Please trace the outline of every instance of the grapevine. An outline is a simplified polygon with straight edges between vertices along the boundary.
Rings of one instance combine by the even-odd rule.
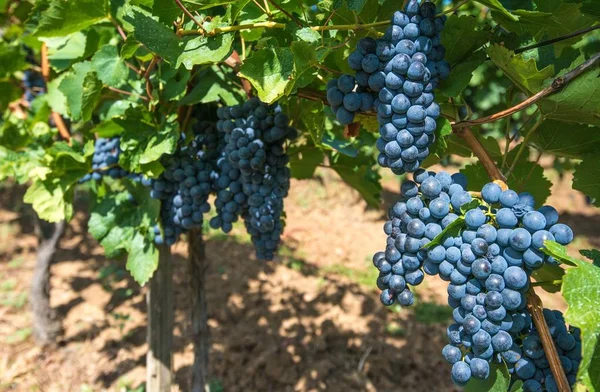
[[[85,227],[109,259],[147,288],[148,355],[145,391],[168,391],[173,381],[174,282],[185,282],[186,311],[189,334],[195,356],[188,387],[195,392],[206,391],[223,380],[225,390],[249,389],[242,375],[208,374],[223,365],[209,366],[210,327],[224,328],[220,315],[208,317],[212,299],[207,273],[217,272],[224,281],[233,276],[214,255],[232,245],[237,267],[252,258],[265,261],[251,265],[274,282],[281,270],[337,285],[331,274],[357,282],[356,290],[369,300],[372,288],[390,312],[382,321],[379,307],[369,317],[387,324],[380,344],[406,348],[406,325],[422,312],[430,279],[443,280],[444,342],[435,348],[444,367],[431,381],[476,391],[538,392],[599,391],[598,356],[599,251],[578,249],[593,226],[600,195],[597,184],[600,53],[595,50],[600,20],[594,2],[565,0],[516,2],[481,0],[455,2],[423,0],[303,1],[160,1],[132,2],[76,0],[0,1],[0,180],[11,196],[25,194],[11,211],[23,218],[33,217],[39,247],[30,296],[34,335],[39,344],[55,343],[60,336],[58,314],[50,305],[51,275],[61,237]],[[328,183],[339,180],[354,190],[349,195],[374,210],[393,199],[383,223],[382,246],[363,267],[364,255],[344,251],[330,238],[308,237],[293,220],[298,204],[335,236],[335,214],[301,193],[310,179],[319,180],[328,198],[338,189]],[[261,365],[288,353],[300,376],[305,359],[291,338],[266,355],[257,351],[256,363],[244,363],[261,389],[295,389],[336,389],[336,371],[311,370],[309,378],[277,377],[277,384],[264,384],[272,369]],[[379,370],[404,364],[374,364],[370,345],[360,356],[353,382],[353,389],[388,389],[397,382],[393,371],[381,377]],[[328,245],[326,260],[310,260],[305,238]],[[185,277],[180,277],[172,254],[182,257],[183,243],[188,243]],[[20,376],[8,370],[0,383],[19,389]],[[351,224],[343,230],[367,246],[372,234],[356,232]],[[10,317],[4,296],[16,284],[2,282],[0,311]],[[320,318],[319,339],[327,343],[332,329]],[[315,305],[308,295],[297,295],[302,309]],[[562,296],[566,305],[561,313],[549,296]],[[311,329],[303,328],[302,343],[310,347]],[[226,312],[237,296],[219,304]],[[78,246],[79,252],[97,255],[90,247]],[[439,344],[435,336],[426,336],[428,346]],[[67,226],[74,215],[85,224]],[[343,302],[333,298],[325,306],[334,307]],[[0,276],[12,273],[0,266]]]

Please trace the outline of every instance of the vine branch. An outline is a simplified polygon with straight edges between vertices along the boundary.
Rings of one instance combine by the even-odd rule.
[[[71,136],[69,131],[63,119],[59,113],[52,111],[51,116],[56,126],[61,137],[71,144]],[[42,42],[41,51],[41,60],[42,76],[47,86],[49,80],[50,72],[48,56],[48,50],[46,44]]]
[[[144,74],[144,77],[146,81],[146,92],[150,101],[152,100],[152,88],[150,79],[150,75],[152,71],[156,65],[158,61],[158,57],[154,56]]]
[[[560,392],[570,392],[571,390],[567,379],[563,369],[555,346],[543,314],[543,305],[541,300],[537,294],[531,289],[528,293],[528,309],[531,315],[535,326],[538,331],[546,357],[549,363],[551,371],[556,382]]]
[[[600,29],[600,25],[596,25],[587,28],[581,29],[569,34],[551,39],[546,40],[541,42],[516,49],[514,52],[517,54],[533,49],[540,47],[572,38],[576,36],[585,34],[596,29]]]
[[[457,135],[464,140],[471,150],[481,163],[492,181],[501,181],[502,183],[506,182],[506,178],[494,162],[488,152],[473,133],[470,128],[466,127],[454,129],[453,130]],[[506,188],[505,184],[502,188]]]
[[[273,0],[266,0],[285,15],[292,20],[300,27],[304,27],[304,25],[301,20],[300,20],[290,13],[284,9]]]
[[[231,68],[237,73],[241,69],[242,62],[236,50],[234,50],[231,54],[224,62],[227,66]],[[247,79],[239,77],[242,84],[242,87],[246,94],[248,98],[252,98],[252,87],[250,83]]]
[[[219,34],[242,30],[246,30],[262,28],[284,29],[287,24],[276,22],[268,21],[266,22],[262,22],[243,24],[232,26],[217,27],[210,31],[203,30],[185,30],[181,29],[176,33],[180,36],[195,35],[201,35],[214,36]],[[352,30],[356,31],[368,29],[375,27],[387,26],[391,23],[388,21],[382,21],[365,24],[358,23],[354,24],[338,25],[310,26],[308,27],[314,31],[341,30]]]
[[[544,98],[561,90],[572,81],[580,75],[599,64],[600,64],[600,52],[583,63],[567,73],[563,76],[555,78],[549,86],[523,101],[507,109],[491,115],[474,120],[454,122],[452,124],[453,128],[458,128],[474,126],[483,124],[493,122],[511,115],[517,112],[527,108]]]
[[[182,0],[174,0],[178,7],[199,27],[199,30],[206,34],[207,32],[199,21],[195,19],[194,15],[189,11],[181,1]]]

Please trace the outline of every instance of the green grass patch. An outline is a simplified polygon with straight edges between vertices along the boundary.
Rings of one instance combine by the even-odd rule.
[[[421,323],[428,324],[446,323],[450,319],[452,318],[452,309],[445,304],[441,305],[433,302],[429,302],[417,301],[414,307],[414,312],[416,321]]]
[[[23,329],[19,329],[6,337],[6,343],[9,344],[16,344],[22,342],[26,340],[31,336],[32,330],[31,328],[21,328]]]
[[[346,277],[355,282],[363,286],[367,286],[368,288],[373,289],[376,287],[375,285],[378,275],[378,271],[374,268],[368,268],[368,266],[362,270],[345,266],[341,264],[334,264],[329,266],[326,266],[320,269],[320,275],[334,274]]]
[[[21,267],[24,263],[24,258],[20,257],[16,257],[7,264],[9,268],[14,269]]]
[[[25,306],[27,302],[28,298],[28,294],[25,292],[10,292],[0,296],[0,305],[14,308],[19,309]]]

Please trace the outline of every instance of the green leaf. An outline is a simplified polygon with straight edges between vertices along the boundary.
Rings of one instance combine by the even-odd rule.
[[[57,222],[63,220],[70,220],[73,214],[73,208],[74,186],[67,181],[55,178],[44,180],[38,179],[32,183],[25,194],[23,199],[25,203],[32,204],[32,206],[41,219],[51,222]]]
[[[489,40],[490,33],[485,31],[476,30],[477,23],[474,17],[464,15],[460,16],[456,15],[452,15],[447,19],[445,27],[441,34],[441,41],[446,49],[445,55],[445,59],[453,66],[460,61],[469,56]],[[452,73],[455,71],[453,67]]]
[[[189,70],[195,65],[213,63],[218,63],[227,57],[230,53],[233,40],[233,34],[223,34],[209,38],[201,36],[193,37],[179,37],[168,27],[153,18],[151,14],[141,8],[134,6],[127,10],[123,19],[132,25],[134,38],[145,45],[147,49],[166,60],[177,68],[182,64]]]
[[[550,118],[570,122],[582,123],[600,126],[600,117],[598,114],[598,107],[600,107],[600,67],[595,67],[574,79],[567,85],[557,93],[551,95],[538,102],[537,104],[543,114]],[[572,64],[570,70],[583,62],[582,56]],[[562,77],[566,70],[558,75]]]
[[[600,206],[600,172],[598,169],[598,155],[586,155],[580,164],[576,166],[573,176],[573,189],[578,190],[595,200],[594,205]]]
[[[221,100],[227,105],[233,105],[241,102],[244,98],[234,86],[225,77],[222,72],[216,72],[212,69],[207,69],[199,75],[192,91],[177,103],[179,106],[194,105],[194,104],[203,103],[217,102]]]
[[[239,75],[249,80],[250,82],[257,91],[259,99],[266,103],[272,103],[284,96],[290,87],[292,78],[294,73],[294,58],[289,48],[266,48],[254,52],[251,57],[247,59],[241,68]]]
[[[519,17],[515,16],[504,7],[499,0],[475,0],[478,2],[484,5],[493,10],[495,10],[501,13],[510,20],[514,21],[518,21]]]
[[[119,164],[125,169],[131,172],[142,173],[152,176],[159,174],[155,172],[159,167],[158,164],[161,157],[165,154],[171,154],[175,149],[180,136],[177,122],[171,116],[166,123],[158,124],[154,123],[152,117],[142,106],[128,109],[124,115],[113,119],[113,122],[122,127],[121,141],[120,146],[122,150],[119,160]]]
[[[600,133],[599,129],[583,124],[568,123],[551,119],[546,119],[540,125],[530,139],[531,143],[539,150],[559,156],[574,158],[580,158],[584,155],[589,154],[593,154],[600,150]]]
[[[47,101],[52,110],[64,116],[68,116],[67,99],[65,95],[61,92],[60,87],[61,83],[68,77],[72,75],[71,73],[63,73],[56,78],[50,81],[47,85],[47,93],[46,95]]]
[[[302,41],[309,43],[313,43],[318,42],[321,40],[321,35],[316,31],[308,27],[305,27],[300,29],[295,32],[296,37]]]
[[[126,267],[136,282],[143,286],[147,283],[152,276],[158,265],[159,253],[154,243],[138,232],[136,232],[132,240],[129,251]]]
[[[81,107],[81,117],[82,121],[86,121],[90,120],[94,109],[98,101],[102,88],[102,83],[99,81],[95,72],[87,73],[84,79],[82,88]]]
[[[313,46],[305,42],[294,41],[296,42],[292,42],[291,48],[295,64],[295,69],[296,73],[294,79],[296,89],[297,88],[305,87],[312,83],[318,74],[317,69],[319,62],[317,58],[316,52]]]
[[[554,76],[553,66],[550,65],[539,71],[534,59],[525,60],[522,55],[517,55],[500,45],[495,44],[488,47],[486,51],[491,60],[499,67],[512,82],[525,92],[531,94],[536,93],[542,89],[542,85],[545,80]]]
[[[503,361],[501,364],[493,363],[490,364],[490,376],[484,380],[477,379],[473,377],[464,388],[465,392],[480,392],[484,391],[489,392],[505,392],[509,390],[510,382],[511,378],[506,365]]]
[[[83,94],[82,87],[88,73],[92,71],[91,62],[87,61],[79,63],[73,65],[73,71],[66,74],[66,75],[58,87],[60,91],[66,99],[69,114],[72,120],[77,121],[81,120],[82,116],[82,102]]]
[[[45,38],[41,40],[46,43],[48,50],[48,58],[52,67],[59,72],[68,69],[72,64],[74,62],[82,57],[85,53],[87,39],[86,35],[81,32],[77,32],[67,36],[63,36],[51,38]]]
[[[4,42],[0,42],[0,79],[9,78],[14,72],[22,70],[27,68],[27,65],[25,61],[25,54],[20,46],[10,45]]]
[[[467,185],[467,189],[473,191],[481,191],[482,187],[490,181],[490,180],[483,166],[480,162],[476,162],[465,166],[463,169],[460,169],[460,173],[464,174],[468,179]]]
[[[508,174],[507,183],[511,189],[518,193],[526,191],[530,192],[534,197],[537,203],[542,205],[551,193],[550,189],[553,184],[544,176],[544,169],[537,163],[527,161],[525,162],[519,162],[515,167],[509,176]]]
[[[113,87],[119,87],[125,83],[129,74],[129,70],[120,57],[116,46],[108,44],[101,47],[94,55],[91,61],[92,63],[92,68],[96,73],[99,79],[104,84]]]
[[[356,159],[345,155],[340,154],[335,157],[332,167],[346,183],[358,191],[370,207],[377,207],[380,203],[380,193],[382,188],[379,182],[379,176],[369,168],[362,164],[358,164]]]
[[[104,247],[107,257],[116,257],[124,251],[128,253],[127,268],[138,283],[142,285],[148,281],[156,267],[158,260],[158,253],[151,239],[151,230],[158,218],[160,211],[160,201],[150,198],[148,189],[139,184],[134,184],[131,192],[109,193],[99,198],[99,202],[94,206],[89,221],[88,228],[93,237]],[[134,202],[129,198],[134,195]]]
[[[452,71],[449,77],[440,84],[440,91],[449,97],[457,97],[469,84],[476,68],[485,62],[487,56],[483,50],[479,50],[465,60],[460,62],[452,67]]]
[[[550,282],[549,284],[546,284],[539,286],[543,289],[548,292],[553,293],[560,291],[562,285],[558,284],[553,284],[552,282],[559,281],[563,278],[564,274],[564,269],[559,266],[554,264],[544,263],[541,268],[534,270],[531,275],[538,282]]]
[[[474,199],[469,202],[465,204],[463,204],[460,208],[460,214],[465,215],[467,211],[478,208],[478,207],[482,205],[482,203],[480,199]]]
[[[567,259],[576,266],[567,269],[563,281],[562,289],[563,295],[568,305],[565,315],[565,319],[568,323],[581,329],[583,342],[583,355],[578,373],[578,378],[591,391],[598,390],[600,386],[600,346],[598,340],[600,333],[600,309],[597,305],[600,300],[600,268],[594,264],[569,257]],[[555,258],[561,257],[567,252],[564,247],[555,242],[546,241],[545,245]]]
[[[595,249],[592,249],[588,250],[579,250],[580,254],[589,259],[593,261],[593,264],[599,267],[600,267],[600,251]]]
[[[422,249],[428,249],[443,243],[444,239],[450,236],[455,236],[459,234],[461,229],[465,226],[465,220],[463,216],[459,216],[459,217],[444,228],[444,230],[437,235],[433,240],[422,247]]]
[[[290,168],[292,177],[299,179],[307,179],[312,178],[317,167],[323,162],[324,156],[323,152],[316,147],[312,146],[303,146],[299,148],[288,149],[288,153],[290,157]]]
[[[494,19],[506,29],[515,33],[520,36],[524,36],[530,34],[537,40],[548,39],[566,35],[578,30],[593,25],[594,19],[585,16],[581,13],[579,5],[562,1],[544,1],[538,3],[537,10],[514,10],[513,14],[518,16],[518,21],[507,19],[502,14],[493,13]],[[577,36],[571,39],[553,44],[558,48],[558,52],[564,46],[571,45],[581,38],[581,36]]]
[[[545,240],[544,243],[544,248],[541,250],[546,254],[553,257],[557,260],[563,263],[573,266],[577,265],[578,260],[568,255],[565,247],[561,245],[554,241]]]
[[[61,0],[50,0],[49,7],[41,12],[41,16],[34,34],[39,37],[54,37],[66,35],[80,31],[92,25],[109,20],[108,0],[71,0],[67,1]]]

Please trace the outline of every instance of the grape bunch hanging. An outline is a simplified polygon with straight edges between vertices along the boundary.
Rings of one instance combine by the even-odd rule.
[[[154,226],[154,239],[156,244],[173,245],[182,233],[202,227],[204,214],[210,211],[209,196],[215,193],[216,216],[210,220],[210,226],[226,233],[230,232],[234,223],[242,217],[256,250],[257,256],[262,259],[272,259],[283,231],[283,199],[287,196],[290,184],[289,159],[285,151],[287,141],[296,137],[297,131],[289,125],[289,120],[278,105],[266,105],[255,97],[242,105],[218,108],[217,113],[219,119],[217,123],[198,120],[193,127],[193,137],[188,141],[182,132],[176,152],[162,160],[166,170],[156,179],[143,178],[136,174],[129,173],[118,165],[121,152],[119,138],[98,138],[95,143],[95,149],[92,159],[92,172],[85,175],[80,181],[99,180],[106,175],[115,178],[128,177],[151,188],[150,196],[161,201],[160,219],[162,224]]]
[[[427,1],[421,5],[415,0],[411,0],[403,12],[395,12],[389,28],[381,39],[363,38],[358,42],[356,49],[348,58],[348,65],[356,72],[354,76],[345,74],[327,83],[327,99],[340,124],[351,124],[354,120],[355,114],[374,110],[377,114],[380,136],[377,142],[379,152],[378,163],[383,167],[389,168],[396,174],[415,171],[429,154],[429,148],[435,140],[436,121],[440,114],[440,108],[434,101],[434,91],[440,80],[448,77],[450,70],[449,64],[444,60],[445,50],[440,41],[440,32],[444,29],[445,16],[436,17],[436,5]]]
[[[375,254],[373,262],[379,273],[377,285],[381,290],[381,302],[388,307],[397,301],[401,306],[411,306],[415,300],[411,288],[420,284],[426,275],[437,275],[448,283],[448,303],[452,307],[454,323],[447,328],[450,344],[443,349],[443,355],[452,365],[452,380],[459,385],[465,385],[471,378],[485,379],[489,377],[490,363],[505,361],[509,366],[513,379],[521,379],[533,386],[542,385],[550,392],[555,384],[546,361],[540,359],[541,346],[526,307],[526,293],[530,286],[530,274],[545,263],[556,263],[553,258],[545,255],[541,250],[546,240],[553,240],[565,246],[573,240],[573,233],[567,225],[558,222],[560,216],[552,206],[544,206],[536,210],[534,198],[527,192],[519,194],[492,182],[485,185],[479,195],[466,192],[466,178],[461,174],[435,173],[419,169],[414,174],[414,181],[405,181],[401,187],[403,198],[391,208],[383,231],[388,235],[386,250]],[[566,373],[575,368],[581,351],[574,343],[579,339],[577,330],[567,330],[563,319],[552,312],[554,322],[553,337],[559,340]],[[535,341],[537,349],[531,352]]]

